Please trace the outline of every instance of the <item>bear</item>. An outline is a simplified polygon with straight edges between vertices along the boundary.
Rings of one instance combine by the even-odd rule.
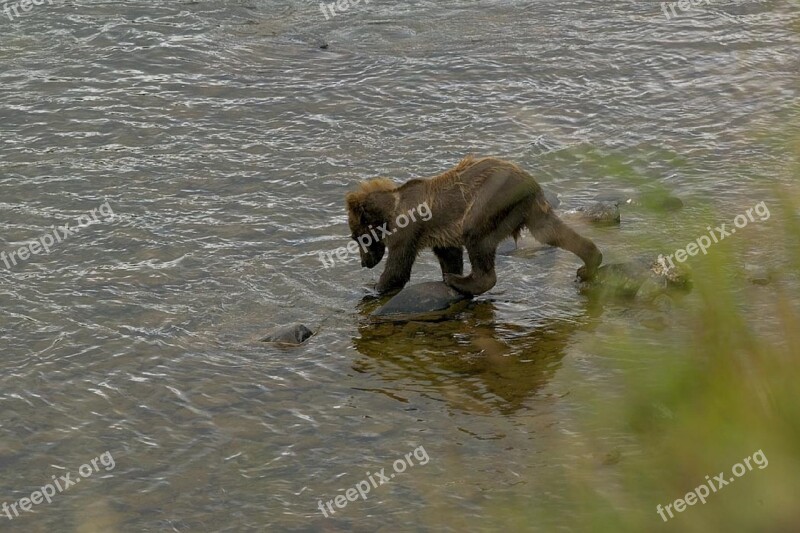
[[[570,251],[579,257],[585,264],[578,269],[578,276],[584,280],[592,279],[602,261],[603,255],[593,242],[577,233],[558,218],[547,201],[542,189],[531,175],[513,163],[494,157],[476,158],[470,154],[451,169],[430,178],[414,178],[400,185],[385,177],[367,180],[345,196],[351,238],[360,243],[359,250],[362,267],[373,268],[380,262],[387,248],[389,252],[385,268],[376,286],[378,294],[386,294],[403,288],[410,278],[413,263],[421,250],[430,248],[440,262],[444,283],[465,295],[476,296],[489,290],[496,284],[495,255],[498,244],[509,235],[517,239],[524,228],[528,228],[538,241]],[[416,220],[412,211],[424,205],[431,215],[424,220]],[[462,248],[466,248],[471,265],[471,273],[465,276]],[[411,213],[415,221],[411,224],[406,213]],[[405,225],[398,224],[399,217],[405,217]],[[375,228],[381,229],[381,236],[376,235]],[[363,238],[371,234],[377,238]]]

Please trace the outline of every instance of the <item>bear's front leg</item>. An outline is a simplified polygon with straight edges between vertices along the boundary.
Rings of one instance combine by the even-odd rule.
[[[401,247],[389,248],[389,254],[385,268],[376,287],[377,293],[384,294],[397,290],[402,289],[409,280],[416,255],[415,251],[409,246],[399,246]]]

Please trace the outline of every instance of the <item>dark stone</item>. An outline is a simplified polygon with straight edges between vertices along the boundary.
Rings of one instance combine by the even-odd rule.
[[[619,206],[619,202],[615,201],[607,202],[596,202],[588,206],[581,207],[576,209],[576,213],[585,220],[594,224],[609,225],[619,224],[621,220]]]
[[[382,306],[372,312],[371,316],[378,319],[403,321],[412,320],[431,320],[440,319],[449,313],[457,310],[454,305],[469,300],[466,296],[456,291],[442,282],[427,282],[406,287]]]
[[[595,194],[594,201],[599,204],[603,204],[616,203],[620,205],[642,206],[648,209],[659,212],[664,212],[677,211],[684,207],[684,203],[680,198],[673,196],[667,192],[663,191],[648,191],[636,196],[620,191],[611,191]]]
[[[671,267],[656,260],[649,260],[645,258],[638,258],[627,262],[607,264],[600,266],[593,280],[581,283],[581,290],[588,292],[596,292],[624,299],[634,299],[650,302],[671,290],[687,290],[691,288],[690,272],[684,265]]]
[[[773,280],[774,276],[771,270],[763,266],[751,264],[745,264],[744,268],[748,281],[757,285],[769,285]]]
[[[513,238],[507,238],[500,242],[496,250],[496,254],[502,256],[508,256],[513,254],[517,249],[517,245]]]
[[[303,324],[297,324],[278,328],[277,328],[271,332],[265,337],[260,340],[263,342],[272,342],[277,344],[290,345],[300,345],[313,335],[313,332]]]
[[[634,200],[634,203],[642,205],[647,208],[654,211],[676,211],[681,209],[684,205],[682,200],[663,191],[651,191],[644,193]]]
[[[628,262],[624,263],[616,263],[603,265],[599,268],[595,277],[589,284],[592,289],[600,288],[605,292],[611,292],[615,297],[626,298],[634,298],[639,289],[647,277],[647,271],[644,266],[636,262]]]
[[[669,211],[673,211],[678,210],[684,207],[684,202],[679,198],[672,196],[668,196],[663,199],[659,205],[663,210]]]
[[[560,207],[561,202],[557,193],[554,193],[548,190],[543,190],[545,198],[553,209]]]
[[[661,261],[657,259],[650,262],[648,266],[651,276],[655,279],[663,281],[665,288],[686,290],[690,289],[692,284],[691,279],[691,272],[685,264],[678,263],[670,266],[666,260]]]

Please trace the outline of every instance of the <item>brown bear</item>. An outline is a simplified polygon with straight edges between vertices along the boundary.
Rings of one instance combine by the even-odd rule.
[[[429,179],[412,179],[399,186],[387,178],[376,178],[361,183],[357,189],[346,196],[349,226],[354,240],[359,242],[362,267],[372,268],[380,262],[387,246],[389,250],[388,262],[375,289],[381,294],[400,289],[409,281],[413,264],[421,249],[432,248],[441,266],[445,283],[467,296],[478,295],[491,289],[496,283],[495,254],[498,244],[508,236],[517,237],[526,226],[540,242],[568,250],[582,259],[585,264],[577,272],[582,279],[591,279],[602,261],[602,254],[592,241],[581,236],[562,222],[553,212],[541,188],[532,176],[513,163],[490,157],[477,159],[469,155],[453,168]],[[472,268],[470,275],[464,276],[462,247],[466,247]],[[428,211],[428,216],[416,221],[414,209],[423,214],[423,205]]]

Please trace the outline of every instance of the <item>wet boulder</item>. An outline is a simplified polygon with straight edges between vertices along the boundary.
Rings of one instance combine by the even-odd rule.
[[[416,320],[437,320],[442,319],[462,308],[469,298],[441,282],[429,282],[407,286],[392,298],[388,302],[371,313],[372,317],[379,320],[401,321]]]
[[[635,299],[649,302],[655,300],[660,296],[674,290],[684,291],[690,289],[691,285],[690,272],[684,265],[676,266],[670,266],[663,262],[643,258],[639,258],[626,262],[606,264],[599,267],[595,278],[590,281],[581,283],[582,292],[598,293],[624,299]]]
[[[744,271],[747,279],[750,283],[758,285],[769,285],[774,279],[774,272],[765,266],[748,263],[744,265]]]
[[[666,211],[676,211],[682,209],[684,206],[684,202],[680,198],[672,196],[665,196],[658,201],[654,208],[659,210]]]
[[[643,192],[637,195],[622,191],[610,191],[597,194],[594,198],[595,203],[611,203],[615,202],[620,205],[629,206],[640,206],[652,211],[659,212],[671,212],[679,210],[684,207],[684,202],[679,198],[664,190],[653,190]]]
[[[583,220],[592,224],[605,225],[615,225],[620,223],[621,219],[619,205],[619,201],[597,201],[589,205],[580,207],[569,213],[576,215]]]
[[[665,191],[650,191],[642,194],[637,198],[633,200],[633,204],[639,204],[652,211],[663,212],[670,212],[679,210],[684,207],[684,202],[679,198]]]
[[[559,197],[557,193],[554,193],[548,190],[543,190],[545,198],[552,208],[556,209],[560,206],[561,202]]]
[[[500,242],[496,250],[496,255],[505,256],[509,256],[514,254],[518,248],[517,244],[513,238],[507,238]]]
[[[590,288],[600,288],[605,292],[612,292],[616,297],[627,298],[634,298],[639,289],[647,278],[647,272],[643,265],[636,262],[626,262],[624,263],[615,263],[603,265],[599,268],[595,277],[591,282]]]
[[[294,346],[300,345],[313,335],[313,332],[303,324],[294,324],[277,328],[270,332],[268,335],[261,339],[262,342],[269,342],[281,345]]]
[[[652,260],[648,263],[648,270],[651,279],[658,280],[666,289],[674,289],[687,290],[691,289],[691,272],[688,266],[680,263],[671,265],[665,260],[660,259],[664,256],[659,256],[659,258]]]

